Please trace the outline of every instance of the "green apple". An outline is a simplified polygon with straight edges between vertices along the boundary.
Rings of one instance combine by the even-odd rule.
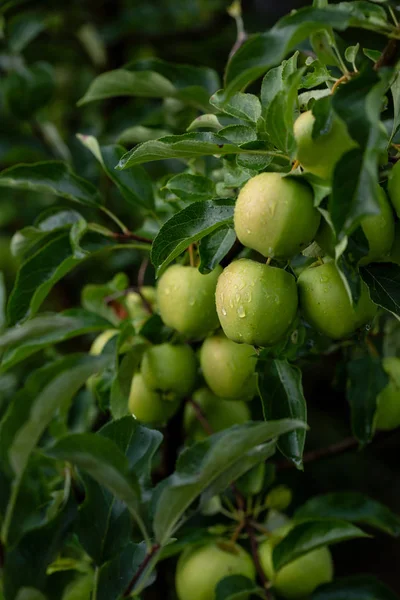
[[[251,557],[242,547],[227,540],[226,542],[210,543],[200,547],[190,548],[182,553],[178,561],[176,573],[176,589],[179,600],[215,600],[215,589],[218,583],[224,578],[231,575],[242,575],[252,580],[255,580],[255,568]]]
[[[374,425],[376,429],[389,430],[394,429],[400,426],[400,358],[394,357],[387,357],[383,359],[383,367],[389,377],[389,382],[383,390],[379,394],[377,398],[377,409],[375,415]]]
[[[251,399],[254,395],[256,391],[256,378],[255,369],[257,360],[254,348],[247,344],[238,344],[227,338],[223,335],[218,335],[207,338],[203,343],[200,353],[200,363],[205,381],[212,391],[220,397],[236,399]]]
[[[388,256],[391,250],[394,240],[395,228],[393,212],[390,204],[383,189],[380,187],[380,194],[379,198],[381,213],[377,215],[370,215],[362,219],[361,226],[369,244],[369,250],[368,255],[361,259],[360,264],[363,265],[376,261]]]
[[[94,356],[100,355],[108,342],[112,338],[120,332],[116,329],[108,329],[103,332],[98,336],[96,337],[91,346],[89,353]]]
[[[250,179],[241,190],[236,203],[234,217],[234,225],[237,236],[242,244],[257,251],[266,257],[289,258],[297,254],[303,249],[307,247],[314,238],[320,222],[320,214],[313,204],[313,194],[311,188],[304,182],[296,181],[294,177],[284,177],[278,173],[262,173]]]
[[[333,566],[331,554],[327,547],[322,547],[307,553],[282,568],[276,573],[273,566],[273,550],[275,546],[288,532],[289,527],[285,526],[284,528],[275,531],[272,536],[262,543],[259,547],[259,554],[261,565],[267,577],[271,582],[278,593],[283,597],[289,600],[303,599],[309,596],[319,586],[333,580]]]
[[[142,375],[147,386],[151,389],[160,393],[164,399],[174,400],[188,395],[193,389],[196,381],[197,365],[195,354],[191,347],[185,344],[177,345],[173,345],[169,343],[164,343],[147,349],[142,359],[141,370]]]
[[[257,465],[242,475],[235,483],[236,486],[240,493],[246,497],[256,495],[262,491],[266,469],[265,461]]]
[[[126,295],[125,301],[129,316],[132,320],[135,327],[139,329],[149,317],[149,312],[143,302],[141,295],[137,292],[131,292]],[[142,295],[150,305],[154,312],[156,308],[156,289],[151,286],[144,286],[140,289]]]
[[[376,315],[377,307],[370,299],[367,286],[362,282],[361,296],[356,308],[352,305],[344,283],[334,262],[325,262],[324,264],[308,268],[299,275],[298,282],[300,307],[307,321],[317,330],[333,339],[340,339],[350,336],[355,330],[368,322]]]
[[[243,424],[251,419],[250,411],[246,402],[242,401],[232,402],[223,398],[218,397],[207,388],[204,387],[197,390],[193,395],[193,399],[199,406],[202,412],[206,418],[213,432],[217,432],[231,427],[237,424]],[[184,416],[184,429],[188,438],[195,441],[205,439],[208,435],[196,416],[195,410],[191,404],[187,403],[185,407]]]
[[[168,401],[162,399],[161,395],[147,387],[142,375],[138,373],[133,376],[128,403],[129,411],[139,420],[145,423],[156,425],[162,425],[175,413],[179,406],[180,400]]]
[[[297,158],[304,170],[327,180],[331,179],[336,164],[344,153],[356,146],[355,141],[349,136],[346,125],[337,117],[334,118],[329,132],[313,139],[312,134],[315,118],[310,110],[300,115],[295,122],[294,127],[294,134],[297,145]]]
[[[282,269],[269,266],[247,259],[238,259],[225,268],[218,281],[216,293],[216,303],[218,315],[223,331],[228,338],[236,342],[262,346],[273,345],[285,335],[297,312],[298,300],[295,279],[291,274]]]
[[[400,217],[400,160],[393,166],[388,183],[388,191],[390,199],[399,219]]]
[[[223,269],[219,266],[210,273],[203,276],[196,268],[177,264],[168,268],[160,278],[157,290],[157,301],[161,317],[165,324],[175,329],[189,338],[199,339],[204,337],[218,327],[218,319],[215,306],[215,291],[218,278]]]

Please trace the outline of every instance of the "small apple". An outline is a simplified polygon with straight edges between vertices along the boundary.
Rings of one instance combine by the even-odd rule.
[[[183,552],[178,561],[176,573],[176,589],[179,600],[215,600],[215,587],[222,579],[231,575],[242,575],[252,580],[255,580],[255,568],[251,556],[239,545],[226,540],[225,542],[209,543],[203,546],[190,548]]]
[[[155,425],[163,425],[176,412],[180,404],[180,400],[168,401],[162,399],[161,395],[147,387],[141,373],[136,373],[132,380],[128,404],[129,411],[140,421]]]
[[[388,191],[390,199],[399,219],[400,217],[400,161],[398,161],[393,167],[389,177],[388,186]]]
[[[327,547],[323,547],[310,551],[299,558],[281,568],[278,572],[275,572],[272,555],[275,545],[287,534],[291,527],[284,526],[284,528],[274,531],[273,535],[262,543],[259,547],[259,554],[261,565],[267,577],[271,582],[278,593],[283,597],[289,600],[303,599],[308,597],[319,585],[332,581],[333,577],[333,566],[331,554]]]
[[[317,330],[333,339],[340,339],[350,336],[355,330],[368,322],[376,315],[377,307],[370,299],[367,286],[362,281],[361,296],[356,308],[352,305],[344,283],[334,262],[325,262],[324,264],[308,268],[301,273],[298,280],[300,307],[307,321]]]
[[[112,338],[120,332],[116,329],[108,329],[103,332],[98,336],[96,337],[91,346],[89,353],[94,356],[100,355],[108,342]]]
[[[236,486],[240,493],[246,497],[253,496],[258,494],[262,491],[266,469],[265,461],[255,466],[251,469],[242,475],[235,483]]]
[[[150,316],[148,309],[144,304],[141,295],[137,292],[131,292],[126,295],[125,301],[129,316],[132,320],[134,325],[139,330],[141,327]],[[142,295],[154,311],[156,308],[156,289],[151,286],[144,286],[140,289]]]
[[[231,427],[237,424],[243,424],[251,419],[250,411],[246,402],[242,401],[232,402],[223,398],[218,397],[207,388],[204,387],[199,389],[194,393],[192,398],[200,408],[207,420],[213,432],[217,432]],[[195,441],[199,441],[204,439],[209,436],[197,418],[193,406],[188,402],[185,407],[184,416],[184,429],[188,438]]]
[[[383,390],[379,394],[377,398],[377,406],[374,423],[376,429],[389,430],[394,429],[400,426],[400,358],[394,357],[387,357],[383,359],[383,367],[389,377],[389,382]]]
[[[218,281],[216,293],[216,303],[218,315],[223,331],[227,337],[235,342],[261,346],[267,346],[275,344],[287,331],[297,312],[298,300],[295,279],[291,274],[282,269],[273,267],[244,258],[235,261],[225,268]]]
[[[188,395],[192,390],[195,384],[197,369],[196,357],[194,352],[191,347],[185,344],[177,345],[173,345],[169,343],[164,343],[147,349],[142,359],[141,370],[142,375],[147,386],[151,389],[161,394],[164,399],[174,400]]]
[[[331,127],[328,133],[322,135],[317,138],[313,139],[312,134],[315,118],[310,109],[298,117],[294,124],[294,134],[297,145],[297,158],[304,170],[327,180],[331,179],[336,164],[342,156],[344,154],[357,145],[348,133],[345,123],[337,117],[333,118]]]
[[[218,278],[223,269],[219,266],[210,273],[203,275],[194,267],[175,264],[167,269],[159,281],[157,291],[157,300],[161,317],[165,324],[175,329],[189,338],[201,339],[218,327],[218,318],[215,307],[215,291]]]
[[[361,265],[365,265],[369,263],[383,259],[389,255],[394,241],[395,228],[393,212],[390,204],[383,189],[380,187],[380,194],[379,198],[381,213],[377,215],[370,215],[362,219],[361,226],[369,244],[369,253],[359,261]]]
[[[212,391],[220,397],[236,399],[252,398],[256,391],[256,378],[255,369],[257,361],[254,348],[246,344],[238,344],[227,338],[223,335],[218,335],[207,338],[203,343],[200,353],[200,363],[205,381]]]
[[[236,203],[234,217],[234,225],[237,236],[242,244],[257,251],[266,257],[289,258],[297,254],[313,240],[318,228],[320,220],[320,214],[313,204],[313,194],[311,189],[306,183],[298,181],[293,177],[284,177],[278,173],[262,173],[250,179],[241,190]]]

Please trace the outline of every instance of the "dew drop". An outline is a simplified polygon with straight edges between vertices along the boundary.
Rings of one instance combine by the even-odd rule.
[[[190,298],[189,303],[190,306],[194,306],[196,302],[196,299],[194,298]]]
[[[240,319],[241,318],[245,318],[246,316],[246,312],[243,306],[241,304],[237,309],[237,313]]]
[[[170,295],[170,288],[165,288],[165,295]]]
[[[250,303],[252,300],[252,296],[251,291],[246,291],[243,295],[243,297],[244,301]]]
[[[329,280],[330,279],[326,276],[321,276],[320,278],[320,282],[323,283],[327,283]]]
[[[223,307],[222,306],[221,312],[223,316],[226,316],[227,314],[227,312],[225,308]]]
[[[238,304],[240,301],[241,297],[239,293],[236,293],[235,296],[235,300]]]
[[[246,231],[247,234],[251,234],[251,230],[247,228]]]

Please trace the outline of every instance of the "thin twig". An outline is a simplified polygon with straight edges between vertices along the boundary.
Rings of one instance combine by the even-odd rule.
[[[190,266],[193,267],[195,266],[194,257],[194,253],[193,244],[190,244],[188,248],[189,254]]]
[[[188,402],[192,407],[195,413],[195,415],[197,419],[202,426],[205,431],[208,435],[213,435],[214,431],[207,419],[198,403],[192,399],[189,399]]]
[[[399,46],[399,39],[390,39],[383,51],[379,59],[375,62],[374,66],[374,70],[378,71],[381,68],[385,66],[392,66],[396,63]]]
[[[116,232],[113,233],[112,237],[119,241],[137,241],[145,243],[152,244],[152,240],[148,238],[135,234],[131,232],[127,231],[127,232],[120,233]]]
[[[153,314],[153,308],[151,304],[144,295],[142,291],[146,271],[149,264],[149,260],[147,256],[143,260],[139,268],[137,281],[138,285],[137,291],[142,301],[145,308],[150,315]]]
[[[241,0],[235,0],[232,4],[228,9],[229,15],[235,20],[237,29],[237,35],[236,40],[229,54],[228,60],[230,60],[233,56],[239,49],[247,39],[248,36],[244,28],[243,17],[242,19]]]
[[[349,80],[349,76],[350,75],[346,74],[337,79],[336,81],[332,87],[331,90],[331,94],[334,94],[337,88],[343,83]]]
[[[123,595],[124,598],[129,596],[134,588],[134,587],[141,577],[149,564],[154,555],[160,548],[160,544],[154,544],[146,555],[143,561],[134,575],[131,580]]]
[[[258,549],[257,541],[255,536],[253,527],[248,523],[246,528],[249,538],[252,556],[257,573],[260,580],[262,584],[265,594],[266,599],[272,598],[269,591],[269,583],[267,579],[261,564],[259,556]]]

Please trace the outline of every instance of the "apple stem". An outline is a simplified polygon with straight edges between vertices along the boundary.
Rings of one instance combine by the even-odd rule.
[[[193,244],[190,244],[188,248],[189,252],[189,254],[190,266],[193,267],[195,266],[194,257]]]
[[[272,258],[270,257],[268,257],[266,263],[267,266],[270,265]]]
[[[300,161],[296,159],[293,163],[291,170],[291,172],[297,169],[300,165]]]
[[[123,595],[124,598],[130,596],[131,593],[135,585],[138,581],[146,569],[149,564],[155,553],[159,551],[160,545],[155,543],[150,549],[131,580]]]
[[[340,85],[345,82],[348,81],[349,77],[349,74],[345,74],[338,79],[336,81],[332,87],[331,90],[331,94],[334,94],[336,90],[339,86]]]
[[[205,431],[208,435],[212,435],[214,432],[212,427],[205,416],[201,408],[197,402],[192,399],[189,399],[188,402],[192,407],[194,409],[195,415],[197,419],[200,423]]]
[[[267,600],[271,598],[269,590],[269,583],[266,577],[260,561],[257,542],[254,531],[253,527],[248,523],[246,528],[249,538],[252,556],[257,573],[259,578],[261,582],[265,593],[265,597]]]

